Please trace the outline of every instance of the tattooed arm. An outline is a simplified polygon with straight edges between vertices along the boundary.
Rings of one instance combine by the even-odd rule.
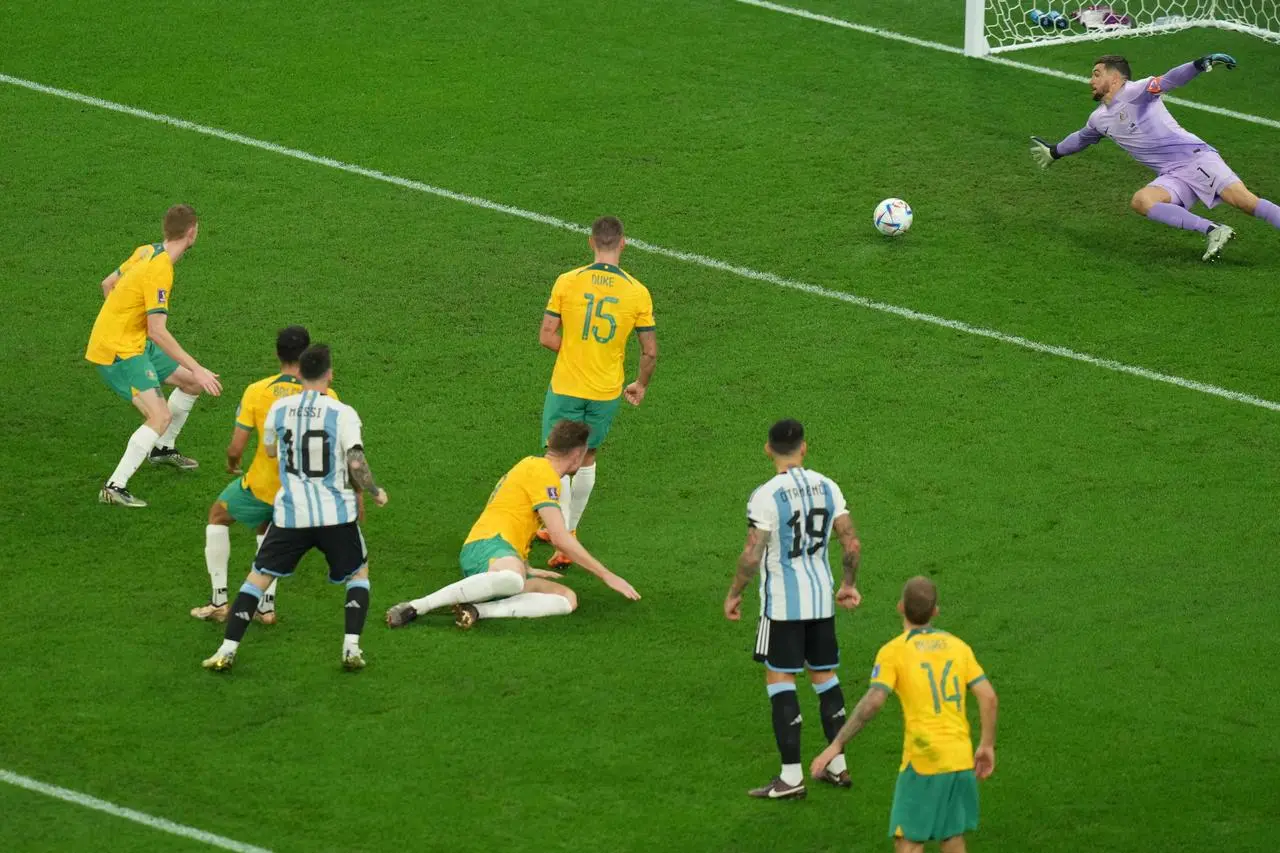
[[[753,527],[749,529],[747,540],[738,561],[736,573],[724,603],[724,611],[727,618],[733,621],[740,619],[741,601],[742,592],[756,577],[759,571],[762,559],[770,537],[770,532]]]
[[[348,451],[346,455],[348,469],[353,483],[360,492],[367,492],[378,506],[384,506],[387,501],[387,493],[375,483],[362,447],[357,446]]]
[[[888,696],[887,690],[872,686],[855,707],[842,727],[827,748],[812,761],[810,771],[813,777],[818,778],[834,758],[843,752],[844,746],[871,720],[880,712]]]
[[[857,607],[861,601],[861,595],[855,585],[860,564],[861,546],[856,529],[850,517],[847,513],[835,519],[834,528],[841,543],[843,574],[841,585],[836,597],[838,603],[847,608]]]

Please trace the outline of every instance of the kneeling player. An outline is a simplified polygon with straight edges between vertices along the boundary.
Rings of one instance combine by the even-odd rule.
[[[540,521],[547,530],[552,544],[615,591],[634,601],[641,597],[630,584],[600,563],[568,532],[559,501],[560,477],[574,473],[585,458],[590,430],[583,422],[559,421],[549,432],[546,456],[523,458],[498,482],[484,510],[470,532],[459,556],[464,578],[424,597],[395,605],[385,613],[388,626],[400,627],[435,609],[453,606],[456,624],[464,630],[485,618],[531,618],[569,614],[577,607],[577,597],[570,588],[550,581],[559,574],[529,568],[527,557]]]

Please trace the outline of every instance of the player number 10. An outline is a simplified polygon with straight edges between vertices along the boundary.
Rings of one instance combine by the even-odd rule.
[[[950,674],[954,661],[946,661],[940,678],[935,678],[933,666],[929,663],[920,663],[921,668],[926,671],[931,689],[935,713],[941,713],[941,702],[953,703],[957,711],[962,711],[962,695],[959,688],[959,677]],[[948,687],[952,689],[948,694]]]
[[[621,299],[611,296],[601,297],[597,302],[595,294],[585,294],[587,309],[582,331],[582,340],[588,340],[589,336],[594,337],[595,341],[602,344],[607,343],[615,336],[618,325],[615,316],[606,310],[609,304],[618,304]],[[608,323],[608,332],[602,335],[603,323]],[[603,322],[592,322],[598,320]]]

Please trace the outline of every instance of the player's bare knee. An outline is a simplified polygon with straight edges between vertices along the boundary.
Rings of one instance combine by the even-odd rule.
[[[578,606],[578,600],[575,592],[571,589],[565,588],[562,592],[558,593],[567,600],[569,607],[569,612],[575,612]]]
[[[210,508],[208,514],[208,524],[226,526],[230,526],[233,520],[230,515],[227,507],[220,501],[216,501]]]
[[[146,424],[157,433],[162,435],[169,427],[171,420],[171,416],[166,407],[165,409],[159,411],[155,411],[150,414],[147,419]]]
[[[1140,190],[1131,197],[1131,209],[1137,213],[1144,216],[1148,214],[1150,210],[1154,205],[1150,198]]]

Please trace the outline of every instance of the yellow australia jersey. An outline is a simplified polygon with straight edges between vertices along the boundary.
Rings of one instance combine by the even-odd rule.
[[[627,340],[633,331],[652,331],[655,327],[652,299],[647,288],[620,268],[609,264],[597,263],[565,273],[556,280],[545,312],[562,320],[562,341],[551,380],[551,389],[556,394],[600,401],[616,399],[621,393],[624,385],[624,364]]]
[[[268,411],[276,400],[301,393],[303,389],[300,379],[286,374],[277,374],[250,384],[244,392],[236,414],[236,428],[248,431],[255,430],[257,435],[257,445],[253,459],[241,482],[242,487],[250,491],[257,499],[269,504],[273,503],[280,486],[278,460],[267,455],[264,442],[265,419]],[[338,394],[330,388],[326,393],[330,397],[338,401]]]
[[[930,627],[907,632],[882,646],[877,655],[870,681],[871,686],[898,693],[904,715],[904,746],[901,770],[911,765],[918,774],[928,775],[974,769],[973,748],[965,707],[968,687],[987,678],[969,646],[957,637]]]
[[[161,242],[138,247],[117,270],[121,277],[101,307],[91,333],[85,356],[87,360],[96,364],[107,365],[143,353],[147,339],[147,315],[155,313],[168,313],[173,283],[173,265]]]
[[[517,463],[496,485],[480,517],[473,526],[465,542],[469,543],[499,536],[527,559],[531,542],[540,524],[538,510],[545,507],[559,507],[559,493],[560,477],[546,457],[530,456]]]

